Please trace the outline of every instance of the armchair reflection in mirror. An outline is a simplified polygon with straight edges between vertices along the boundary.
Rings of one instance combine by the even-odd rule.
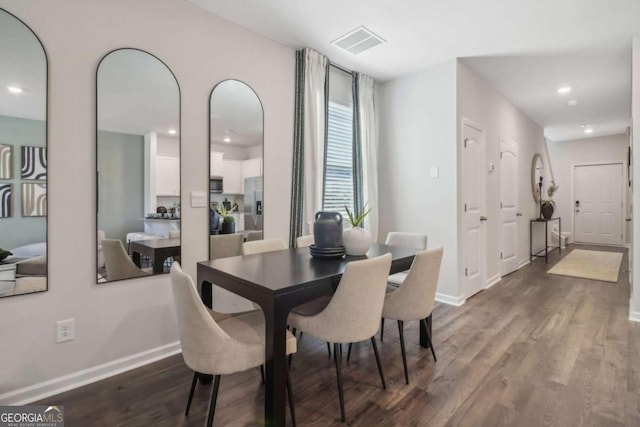
[[[39,39],[27,25],[11,14],[0,8],[0,237],[0,297],[14,296],[48,290],[47,221],[47,98],[48,68],[47,55]]]
[[[97,273],[98,283],[141,277],[168,272],[172,261],[180,255],[180,92],[177,81],[169,68],[158,58],[141,50],[125,48],[112,51],[102,59],[97,70],[97,134],[96,138],[97,172]]]

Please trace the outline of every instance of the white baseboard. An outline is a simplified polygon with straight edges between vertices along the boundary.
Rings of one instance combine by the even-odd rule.
[[[529,258],[528,258],[519,262],[518,267],[518,269],[522,268],[527,265],[531,262]]]
[[[490,288],[496,284],[501,281],[501,275],[499,274],[497,274],[491,278],[488,279],[485,283],[485,289],[489,289]]]
[[[107,378],[154,362],[172,356],[181,352],[180,341],[158,347],[86,369],[26,387],[0,395],[0,405],[24,405],[36,401]]]
[[[632,301],[630,301],[629,310],[629,320],[632,321],[636,322],[640,322],[640,311],[634,311],[633,308]]]
[[[435,300],[441,303],[442,303],[459,307],[463,305],[466,301],[465,297],[459,296],[460,297],[455,297],[445,294],[440,293],[436,292]]]

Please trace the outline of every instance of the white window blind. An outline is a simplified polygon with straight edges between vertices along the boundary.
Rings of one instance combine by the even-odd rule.
[[[343,216],[346,224],[347,216],[345,205],[352,211],[354,207],[353,147],[352,137],[353,133],[352,117],[353,113],[352,105],[347,105],[329,100],[327,130],[327,144],[325,164],[325,185],[323,207],[324,211],[339,211]]]

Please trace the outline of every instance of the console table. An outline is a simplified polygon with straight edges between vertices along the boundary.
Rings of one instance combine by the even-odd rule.
[[[533,261],[534,258],[545,258],[545,263],[549,262],[548,261],[548,257],[549,253],[556,249],[561,253],[561,241],[562,237],[561,228],[561,217],[556,217],[548,220],[539,218],[530,220],[530,261]],[[543,249],[535,253],[533,251],[533,223],[539,223],[544,224],[545,241],[545,245]],[[549,246],[548,241],[548,224],[554,221],[558,221],[558,246]]]

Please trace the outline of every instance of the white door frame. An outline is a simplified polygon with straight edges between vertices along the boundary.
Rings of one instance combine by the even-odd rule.
[[[621,199],[622,203],[621,210],[621,228],[622,234],[621,245],[597,244],[600,246],[605,246],[624,247],[626,239],[625,220],[626,205],[625,188],[626,183],[625,178],[624,161],[612,160],[614,161],[576,163],[572,164],[571,184],[571,200],[570,205],[572,212],[572,235],[571,237],[575,243],[576,234],[575,229],[575,182],[575,168],[583,166],[593,166],[616,165],[621,165],[621,170],[622,174],[621,178],[622,186],[620,190],[621,192]]]
[[[475,129],[482,134],[482,138],[483,150],[481,162],[483,170],[486,170],[486,134],[483,126],[463,116],[460,123],[460,134],[459,145],[460,153],[464,153],[464,134],[465,125]],[[460,282],[464,284],[462,291],[464,301],[470,297],[467,293],[466,285],[467,285],[464,262],[467,257],[467,250],[466,241],[460,241],[461,262],[459,268],[459,275],[462,279]],[[461,202],[459,208],[462,220],[460,224],[463,231],[465,228],[465,214],[464,205],[466,197],[464,182],[461,182]],[[487,288],[485,281],[486,269],[486,257],[484,249],[480,255],[481,281],[484,290]],[[483,172],[481,185],[482,191],[482,211],[486,211],[486,174]],[[481,237],[484,245],[486,248],[486,227],[481,225]],[[460,163],[462,168],[461,173],[464,173],[464,169],[466,165],[464,154],[462,154]],[[462,235],[465,233],[458,233]]]

